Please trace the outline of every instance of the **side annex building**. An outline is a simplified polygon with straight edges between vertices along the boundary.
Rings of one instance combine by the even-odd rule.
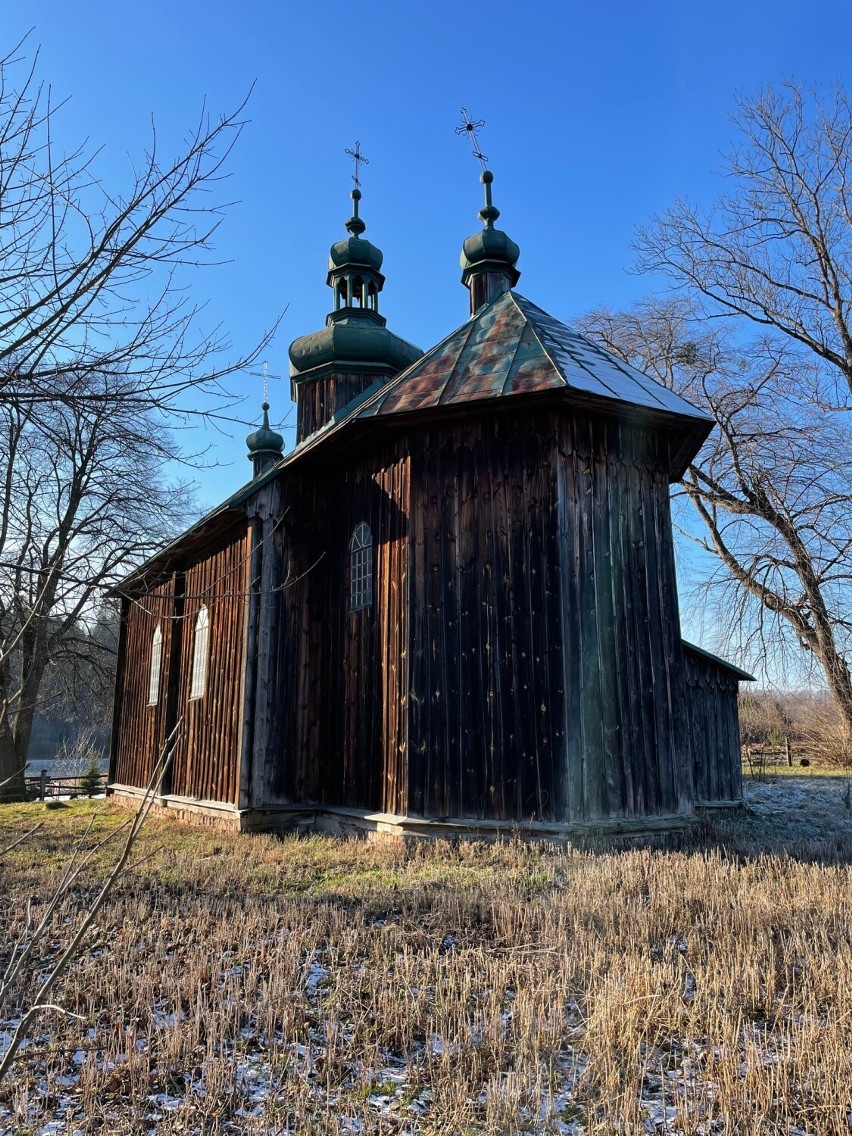
[[[481,230],[463,242],[462,281],[470,293],[470,319],[425,353],[389,331],[380,310],[383,253],[365,237],[356,187],[346,237],[332,246],[327,274],[334,301],[323,330],[298,338],[289,348],[298,437],[289,455],[267,419],[247,440],[253,479],[122,582],[118,666],[109,778],[111,796],[129,802],[141,796],[169,736],[177,737],[171,763],[157,788],[158,809],[237,828],[318,828],[416,834],[495,834],[505,830],[556,836],[590,829],[630,833],[684,825],[700,807],[736,807],[742,796],[737,689],[751,675],[681,639],[669,493],[710,432],[712,420],[667,388],[588,341],[517,292],[519,247],[499,228],[487,169]]]

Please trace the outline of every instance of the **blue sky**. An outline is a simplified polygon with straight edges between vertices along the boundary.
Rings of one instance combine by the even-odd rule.
[[[274,416],[293,440],[286,353],[290,339],[323,326],[331,295],[325,286],[327,247],[345,233],[351,166],[343,151],[358,138],[371,163],[364,172],[362,214],[385,256],[384,312],[392,329],[426,349],[467,318],[467,297],[458,280],[461,241],[478,227],[479,168],[454,130],[462,103],[488,123],[480,139],[493,171],[501,224],[521,246],[521,292],[563,320],[596,305],[626,305],[660,283],[630,274],[633,229],[680,194],[707,202],[721,190],[720,153],[729,144],[735,95],[792,75],[821,85],[845,78],[852,6],[824,0],[667,0],[649,3],[452,2],[243,3],[151,0],[144,6],[76,0],[34,0],[2,15],[6,46],[30,27],[41,50],[40,73],[58,96],[71,96],[56,126],[60,142],[70,147],[86,137],[102,148],[97,172],[116,192],[127,182],[130,158],[144,149],[154,115],[163,147],[175,146],[191,127],[205,98],[212,112],[231,110],[255,82],[246,130],[231,161],[226,197],[235,201],[217,237],[216,256],[230,263],[198,272],[192,284],[197,301],[209,300],[208,321],[225,324],[236,349],[246,350],[285,305],[288,311],[268,358],[270,371],[286,378],[270,385]],[[235,425],[232,436],[210,432],[212,468],[198,473],[200,503],[209,505],[246,480],[245,426]],[[247,376],[238,384],[248,397],[242,416],[252,418],[261,399],[260,381]]]

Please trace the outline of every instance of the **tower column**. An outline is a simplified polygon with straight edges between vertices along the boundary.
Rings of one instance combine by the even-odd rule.
[[[515,266],[520,253],[519,246],[504,232],[494,227],[494,222],[500,215],[500,211],[493,205],[492,192],[493,175],[489,169],[483,169],[480,179],[484,187],[485,203],[478,213],[484,224],[483,230],[465,240],[461,257],[462,283],[469,289],[471,315],[495,296],[514,287],[521,274]]]
[[[329,255],[327,283],[334,293],[333,307],[322,330],[295,340],[290,347],[292,396],[297,406],[297,444],[323,426],[349,403],[379,379],[394,376],[423,354],[418,348],[390,332],[378,310],[378,296],[386,280],[381,272],[383,253],[362,235],[367,227],[359,214],[361,191],[356,187],[351,193],[354,211],[345,226],[349,236],[333,245]]]

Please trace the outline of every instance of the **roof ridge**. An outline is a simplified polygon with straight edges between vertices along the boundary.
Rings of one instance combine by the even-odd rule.
[[[552,353],[545,344],[535,325],[517,300],[521,300],[525,303],[531,303],[524,297],[513,289],[508,291],[517,309],[534,336],[541,349],[562,381],[566,389],[571,389],[570,385],[558,364],[554,358]]]
[[[622,401],[621,397],[604,378],[597,374],[580,358],[571,353],[571,358],[574,364],[580,368],[594,380],[607,388],[610,392],[612,398]],[[536,309],[547,319],[552,321],[573,335],[579,336],[584,342],[588,342],[590,347],[596,346],[568,325],[524,297],[521,297],[525,303]],[[557,363],[553,362],[565,382],[566,388],[573,390],[579,389],[571,384]],[[544,350],[544,345],[541,338],[530,318],[525,316],[536,334]],[[601,350],[600,354],[606,357],[609,353]],[[563,350],[569,351],[569,348],[563,346]],[[624,372],[629,379],[633,377]],[[548,355],[552,360],[552,357],[548,351]]]
[[[518,299],[541,314],[546,319],[565,329],[569,335],[579,340],[605,364],[611,367],[631,382],[637,385],[659,404],[659,409],[671,411],[658,391],[673,397],[692,412],[690,416],[710,420],[708,415],[676,390],[617,356],[613,352],[591,340],[581,332],[555,317],[518,293]],[[566,345],[562,345],[562,349],[569,354],[574,365],[592,377],[594,381],[607,387],[612,393],[612,397],[623,402],[623,396],[608,383],[604,377],[597,373]],[[566,386],[570,389],[576,389],[566,378]],[[536,335],[541,343],[541,336]]]
[[[457,334],[465,328],[467,324],[473,324],[475,316],[471,315],[468,319],[456,327],[437,343],[397,375],[389,377],[386,383],[374,392],[372,396],[359,407],[359,413],[368,408],[373,400],[396,389],[410,372],[425,362]]]
[[[462,354],[470,342],[476,328],[477,318],[474,314],[468,321],[469,326],[465,335],[463,344],[455,359],[452,370],[449,375],[437,399],[437,405],[443,405],[442,400],[456,373],[459,363]],[[451,335],[455,335],[467,325],[463,324]],[[447,339],[452,338],[449,335]]]

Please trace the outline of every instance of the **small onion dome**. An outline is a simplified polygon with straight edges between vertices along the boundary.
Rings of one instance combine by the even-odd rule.
[[[493,174],[488,170],[484,170],[480,179],[485,188],[485,205],[478,213],[485,226],[481,231],[467,238],[464,242],[460,263],[463,270],[463,281],[467,284],[471,276],[478,271],[503,271],[511,280],[513,286],[520,274],[515,266],[520,254],[519,246],[504,232],[494,228],[494,222],[501,213],[492,203],[491,188]]]
[[[283,436],[270,428],[268,415],[269,404],[265,401],[262,405],[263,419],[261,427],[249,435],[246,440],[249,461],[265,457],[268,461],[277,460],[283,452],[284,441]]]
[[[383,259],[383,251],[361,236],[367,226],[358,213],[358,203],[362,196],[360,190],[356,188],[350,193],[354,204],[353,216],[346,222],[345,227],[351,236],[335,243],[330,250],[328,270],[333,270],[348,265],[368,266],[378,273],[382,267]]]
[[[487,228],[467,238],[464,242],[460,264],[463,269],[472,268],[485,261],[502,261],[513,270],[520,254],[519,246],[503,231],[492,228]]]

